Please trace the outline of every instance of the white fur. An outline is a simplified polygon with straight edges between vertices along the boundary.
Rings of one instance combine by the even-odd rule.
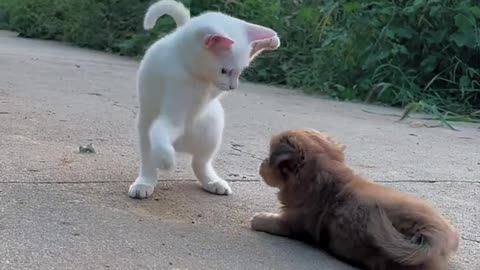
[[[144,21],[144,28],[147,30],[152,29],[155,25],[158,18],[164,15],[169,14],[173,17],[178,27],[179,26],[184,25],[190,18],[190,12],[182,3],[171,0],[160,1],[155,3],[149,7],[145,16]]]
[[[248,40],[246,28],[253,25],[238,19],[216,12],[209,12],[190,19],[189,11],[181,4],[171,0],[163,0],[154,4],[148,9],[144,23],[145,28],[152,28],[158,18],[165,14],[172,16],[177,23],[176,30],[153,44],[147,51],[141,63],[137,76],[140,110],[137,121],[140,145],[141,163],[139,175],[129,190],[129,197],[146,198],[152,194],[157,181],[156,169],[171,170],[175,165],[175,153],[179,152],[191,154],[193,171],[205,190],[215,194],[227,195],[232,193],[229,184],[218,176],[212,164],[213,159],[221,143],[224,124],[224,111],[218,98],[226,90],[238,88],[238,78],[243,70],[258,53],[258,50],[272,50],[279,46],[279,41],[276,35],[267,42],[263,40]],[[235,41],[229,50],[216,53],[205,47],[205,38],[213,35],[220,35]],[[222,69],[229,70],[228,74],[223,74]],[[263,44],[259,48],[256,44]]]

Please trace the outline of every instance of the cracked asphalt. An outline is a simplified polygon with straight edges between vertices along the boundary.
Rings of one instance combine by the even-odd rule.
[[[374,180],[431,201],[458,227],[462,238],[459,252],[453,260],[451,269],[467,270],[480,269],[480,129],[474,125],[455,123],[456,131],[441,127],[431,128],[438,122],[422,119],[421,114],[397,123],[401,111],[387,107],[338,102],[303,95],[298,91],[245,83],[240,89],[223,98],[227,119],[222,148],[215,163],[220,174],[232,183],[234,194],[230,196],[214,196],[202,191],[193,177],[187,157],[181,156],[175,172],[163,175],[154,195],[149,199],[141,201],[128,198],[126,189],[136,176],[138,167],[137,138],[133,127],[137,105],[134,76],[139,63],[131,59],[73,47],[55,42],[22,39],[10,32],[0,32],[0,238],[0,269],[327,269],[353,269],[317,249],[289,239],[253,232],[248,227],[248,219],[257,211],[272,211],[278,207],[274,190],[259,181],[257,170],[261,159],[266,155],[270,136],[288,128],[309,127],[328,132],[339,141],[347,145],[347,158],[350,165]],[[97,154],[78,154],[78,146],[93,142]]]

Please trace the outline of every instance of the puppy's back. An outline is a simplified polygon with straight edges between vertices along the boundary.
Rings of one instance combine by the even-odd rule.
[[[371,206],[374,214],[371,217],[371,222],[369,228],[375,242],[388,255],[395,261],[404,265],[437,264],[443,264],[439,261],[447,261],[450,256],[457,250],[459,241],[459,236],[457,232],[454,228],[441,214],[425,201],[415,198],[409,194],[398,192],[387,187],[370,182],[364,179],[361,179],[351,187],[352,193],[356,195],[358,199]]]

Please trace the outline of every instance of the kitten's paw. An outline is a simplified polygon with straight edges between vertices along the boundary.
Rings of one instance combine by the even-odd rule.
[[[231,195],[232,193],[232,191],[228,183],[224,180],[216,180],[218,181],[211,182],[204,184],[202,184],[203,188],[204,189],[209,192],[214,194],[223,195]]]
[[[153,157],[156,163],[158,169],[168,171],[173,169],[175,165],[174,154],[175,154],[173,149],[165,150],[167,149],[154,148],[152,152]]]
[[[130,187],[128,193],[129,197],[139,199],[143,199],[147,198],[151,195],[153,194],[154,189],[155,185],[153,184],[147,183],[143,181],[136,180]]]

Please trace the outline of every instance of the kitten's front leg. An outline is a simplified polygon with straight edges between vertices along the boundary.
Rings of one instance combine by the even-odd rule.
[[[192,164],[193,171],[205,190],[212,193],[222,195],[229,195],[233,193],[227,181],[218,176],[213,166],[212,162],[219,148],[221,143],[224,124],[224,114],[222,106],[218,100],[213,100],[206,109],[206,113],[196,121],[194,125],[187,135],[190,147],[189,152],[193,155]]]
[[[182,128],[172,124],[170,120],[166,117],[160,117],[154,121],[150,130],[150,139],[152,146],[152,155],[157,167],[162,170],[171,170],[175,165],[175,150],[173,146],[173,142],[180,136],[182,132]]]
[[[203,157],[199,157],[197,156],[193,158],[192,165],[193,170],[195,174],[201,183],[203,188],[207,191],[214,194],[223,195],[229,195],[233,193],[229,185],[225,180],[218,176],[214,169],[212,164],[211,159],[206,159]]]
[[[157,182],[156,167],[151,153],[151,145],[149,136],[148,132],[149,124],[146,119],[143,118],[141,112],[137,119],[137,125],[139,138],[140,158],[140,168],[139,175],[136,179],[131,185],[129,189],[128,193],[131,198],[143,199],[149,197],[153,192],[155,186]]]
[[[250,221],[251,223],[251,227],[253,230],[260,231],[276,235],[287,236],[289,235],[290,231],[287,221],[283,219],[282,215],[275,213],[267,213],[258,213],[254,215]]]
[[[168,120],[161,117],[154,121],[149,131],[150,126],[148,120],[144,119],[140,113],[138,120],[138,127],[140,143],[141,162],[140,173],[136,180],[130,187],[129,192],[129,196],[133,198],[137,198],[141,199],[149,197],[153,192],[157,182],[156,169],[169,170],[173,168],[174,166],[175,151],[172,145],[172,139],[174,140],[180,134],[179,129],[169,124]]]

